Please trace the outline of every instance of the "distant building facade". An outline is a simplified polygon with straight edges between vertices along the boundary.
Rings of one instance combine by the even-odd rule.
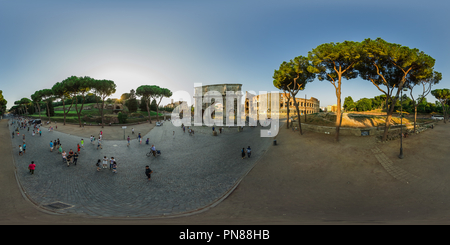
[[[184,102],[185,101],[180,101],[174,102],[174,100],[172,99],[170,104],[169,104],[164,107],[169,108],[175,108]]]
[[[300,115],[309,114],[320,112],[320,101],[313,97],[308,98],[310,99],[300,98],[294,98],[298,103],[299,109]],[[271,102],[272,96],[273,95],[270,93],[258,95],[257,96],[253,95],[252,101],[245,101],[245,112],[248,116],[249,111],[251,113],[249,103],[251,103],[256,107],[255,109],[259,111],[262,103],[264,100],[267,104],[267,110],[261,110],[260,113],[270,113],[272,108],[271,107]],[[288,107],[291,113],[296,113],[296,108],[293,99],[289,93],[277,93],[279,104],[278,113],[287,113]]]

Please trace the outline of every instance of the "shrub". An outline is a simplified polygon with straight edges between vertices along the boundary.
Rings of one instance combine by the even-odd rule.
[[[118,119],[120,124],[125,124],[127,120],[127,114],[125,114],[120,112],[119,114],[118,112]]]

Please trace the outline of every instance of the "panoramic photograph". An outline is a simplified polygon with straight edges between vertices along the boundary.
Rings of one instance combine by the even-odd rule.
[[[450,168],[447,163],[450,156],[450,84],[446,76],[450,71],[450,34],[448,30],[450,3],[441,1],[432,2],[331,0],[308,1],[208,1],[204,0],[182,1],[120,1],[66,1],[46,0],[0,1],[0,137],[0,225],[182,225],[172,238],[210,241],[232,239],[277,240],[277,225],[450,225]],[[235,229],[234,225],[268,225],[260,227]],[[185,230],[186,226],[204,225],[194,231]]]

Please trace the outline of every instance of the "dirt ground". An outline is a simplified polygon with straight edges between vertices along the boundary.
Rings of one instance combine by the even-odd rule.
[[[76,124],[68,124],[64,125],[61,123],[52,123],[48,125],[43,125],[42,127],[47,129],[52,126],[54,131],[58,131],[64,133],[81,137],[86,137],[87,141],[91,134],[97,138],[101,130],[103,135],[102,138],[105,140],[124,140],[124,129],[120,126],[113,126],[105,125],[102,129],[102,126],[90,126],[80,127]],[[132,131],[133,127],[135,131],[135,138],[140,132],[142,136],[146,135],[150,130],[154,128],[156,124],[156,120],[151,123],[144,123],[132,125],[127,125],[125,131],[125,138],[129,137],[133,138]],[[55,128],[57,124],[57,129]]]
[[[440,121],[435,128],[404,139],[403,144],[405,159],[398,159],[400,140],[379,143],[372,137],[341,136],[339,142],[334,142],[334,135],[324,135],[306,131],[302,136],[284,127],[276,137],[278,144],[270,147],[230,196],[216,206],[202,213],[184,217],[165,219],[139,219],[129,220],[107,219],[89,219],[73,216],[57,216],[40,212],[30,203],[22,197],[14,177],[14,168],[10,140],[0,141],[0,150],[3,157],[0,166],[0,224],[228,224],[384,224],[450,224],[450,218],[450,191],[448,177],[450,167],[446,163],[450,156],[448,145],[450,141],[450,123],[444,124]],[[409,184],[401,182],[391,176],[378,161],[371,150],[377,146],[396,166],[425,180],[418,184]],[[73,134],[86,132],[87,135],[100,132],[100,128],[85,129],[79,132],[67,126],[62,128],[57,130],[67,130]],[[9,137],[4,119],[0,124],[0,137],[5,140]],[[109,130],[105,127],[105,136],[123,133],[122,128]],[[142,131],[150,126],[142,125]]]

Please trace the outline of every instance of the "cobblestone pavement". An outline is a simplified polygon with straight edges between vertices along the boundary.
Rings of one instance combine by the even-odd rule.
[[[394,165],[392,161],[377,147],[376,147],[372,149],[372,152],[375,153],[375,156],[380,163],[389,174],[396,179],[407,184],[421,181],[421,178],[402,169]]]
[[[84,136],[85,143],[76,166],[72,164],[68,167],[62,160],[62,156],[56,151],[50,152],[49,142],[59,138],[63,149],[67,152],[71,149],[75,151],[82,137],[62,133],[55,131],[42,130],[42,137],[38,134],[33,137],[30,131],[20,131],[20,137],[15,136],[12,140],[17,177],[24,194],[41,209],[62,214],[76,214],[84,216],[107,217],[154,217],[183,215],[200,211],[215,205],[231,191],[254,165],[257,159],[263,155],[274,138],[259,138],[261,127],[254,128],[246,127],[243,132],[231,131],[215,136],[210,133],[197,133],[193,136],[168,122],[160,127],[156,127],[143,137],[142,144],[134,137],[129,148],[126,140],[103,140],[101,149],[97,149],[97,144],[90,144],[89,135]],[[117,163],[117,173],[113,173],[109,168],[97,172],[95,163],[104,156],[115,158]],[[152,144],[163,154],[157,158],[145,156]],[[18,148],[22,141],[22,133],[26,136],[26,153],[22,156],[18,156]],[[241,148],[252,147],[252,158],[241,159]],[[37,164],[34,176],[29,173],[28,166],[32,160]],[[149,181],[144,173],[146,164],[154,171]],[[150,145],[144,144],[149,137]],[[11,133],[14,127],[10,127]]]

